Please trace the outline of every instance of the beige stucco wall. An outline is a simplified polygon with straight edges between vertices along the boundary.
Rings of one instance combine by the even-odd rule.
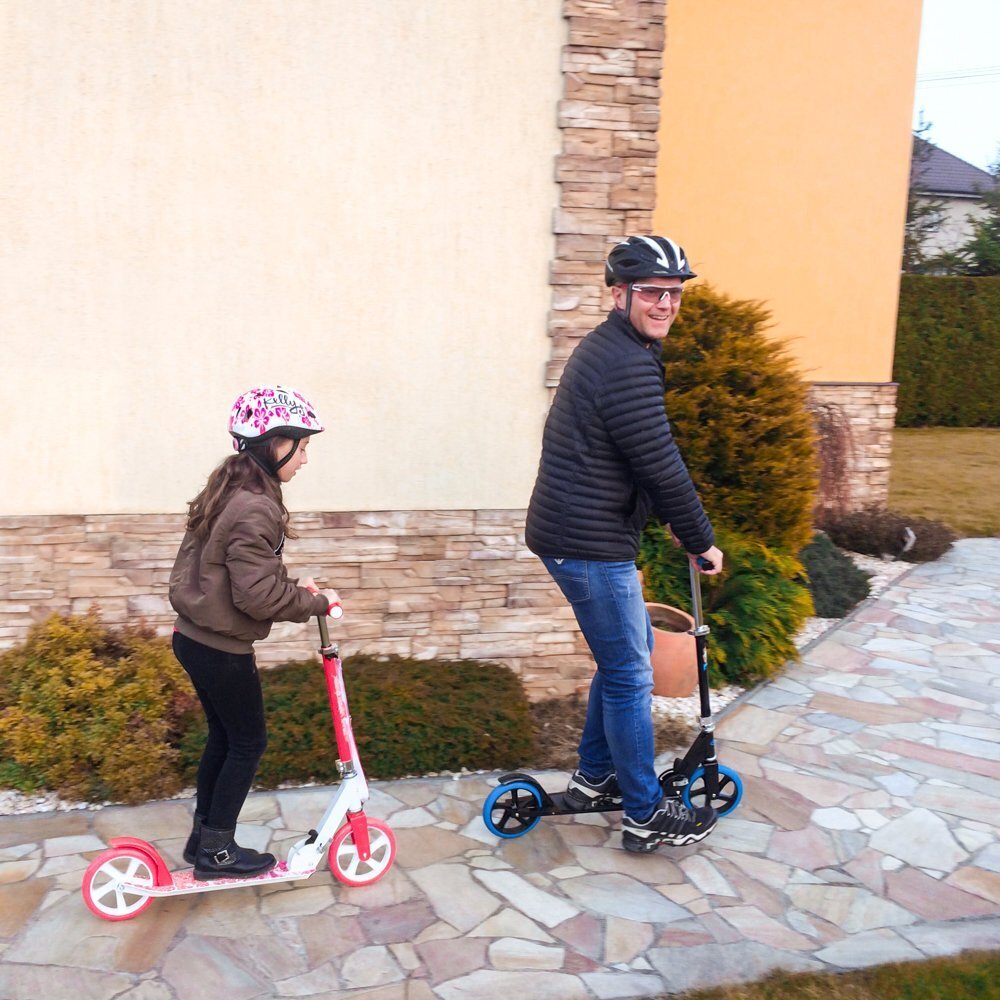
[[[726,294],[765,301],[774,315],[774,335],[785,340],[807,378],[816,381],[879,382],[890,381],[911,144],[910,127],[921,11],[921,0],[844,0],[814,4],[795,0],[669,0],[664,66],[656,228],[681,241],[701,275]]]
[[[285,493],[291,508],[333,510],[523,507],[531,488],[547,394],[543,383],[555,185],[551,165],[560,145],[554,110],[563,89],[558,58],[567,31],[558,0],[488,3],[484,0],[270,0],[86,0],[8,0],[0,6],[0,325],[7,400],[3,428],[21,469],[0,492],[0,514],[179,511],[229,447],[224,425],[233,397],[256,380],[282,380],[308,393],[334,431],[313,444],[310,466]]]

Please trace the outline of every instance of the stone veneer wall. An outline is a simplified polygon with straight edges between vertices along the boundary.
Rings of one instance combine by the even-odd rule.
[[[830,407],[838,409],[850,431],[850,444],[847,457],[847,482],[842,494],[851,509],[860,509],[869,506],[883,506],[887,503],[891,460],[892,436],[896,411],[897,383],[855,383],[821,382],[810,385],[808,400],[811,408]]]
[[[550,276],[554,291],[548,331],[553,340],[546,385],[556,386],[565,363],[579,339],[602,320],[611,306],[610,292],[604,286],[604,261],[610,248],[627,234],[650,234],[656,193],[657,132],[666,4],[661,0],[564,0],[564,12],[571,30],[563,55],[565,98],[558,109],[563,148],[556,165],[561,198],[554,220],[556,248]]]
[[[537,559],[524,548],[522,510],[295,514],[292,523],[299,537],[286,543],[285,560],[293,576],[310,574],[341,591],[348,612],[334,630],[346,657],[353,653],[494,660],[512,666],[535,697],[573,693],[589,676],[590,662],[568,606]],[[141,618],[168,634],[174,617],[167,600],[168,575],[182,535],[183,518],[171,515],[0,517],[0,649],[22,640],[31,624],[54,612],[82,613],[96,603],[104,620],[116,624]],[[256,651],[263,666],[314,655],[319,639],[314,625],[279,623]]]
[[[291,570],[310,574],[342,590],[349,612],[337,629],[344,651],[431,657],[492,659],[512,666],[534,697],[564,695],[588,685],[593,665],[568,606],[540,564],[523,546],[523,510],[314,513],[294,517],[300,537],[289,543],[285,555]],[[665,0],[563,0],[570,33],[563,52],[564,98],[558,110],[563,145],[556,166],[560,195],[553,222],[557,245],[551,271],[553,294],[548,330],[553,346],[545,381],[553,387],[575,343],[602,319],[611,302],[603,283],[603,261],[611,245],[627,233],[649,233],[654,197]],[[105,620],[116,623],[141,617],[167,632],[172,618],[166,599],[167,578],[181,536],[182,518],[176,514],[0,517],[0,649],[22,640],[31,624],[52,612],[79,612],[97,603]],[[263,665],[313,655],[317,642],[310,626],[280,624],[257,650]]]

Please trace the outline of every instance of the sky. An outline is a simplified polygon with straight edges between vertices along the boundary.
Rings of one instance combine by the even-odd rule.
[[[941,148],[982,169],[988,169],[1000,156],[1000,0],[924,0],[913,120],[915,128],[921,119],[932,124],[927,138]]]

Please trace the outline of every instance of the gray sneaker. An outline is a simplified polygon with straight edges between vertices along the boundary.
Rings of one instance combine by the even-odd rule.
[[[711,807],[687,808],[676,798],[664,797],[648,820],[640,823],[626,814],[623,818],[623,845],[626,851],[644,853],[654,851],[663,843],[673,846],[683,846],[700,841],[710,834],[717,822],[717,814]]]
[[[622,797],[615,772],[596,782],[587,778],[580,770],[576,770],[570,778],[564,798],[570,806],[579,810],[621,807]]]

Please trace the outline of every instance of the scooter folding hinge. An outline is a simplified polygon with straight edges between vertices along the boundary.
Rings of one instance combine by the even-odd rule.
[[[313,829],[308,830],[308,835],[304,842],[306,844],[313,844],[317,839],[319,835],[317,830]]]
[[[703,732],[707,733],[711,733],[715,731],[715,724],[712,717],[701,717],[701,727]]]

